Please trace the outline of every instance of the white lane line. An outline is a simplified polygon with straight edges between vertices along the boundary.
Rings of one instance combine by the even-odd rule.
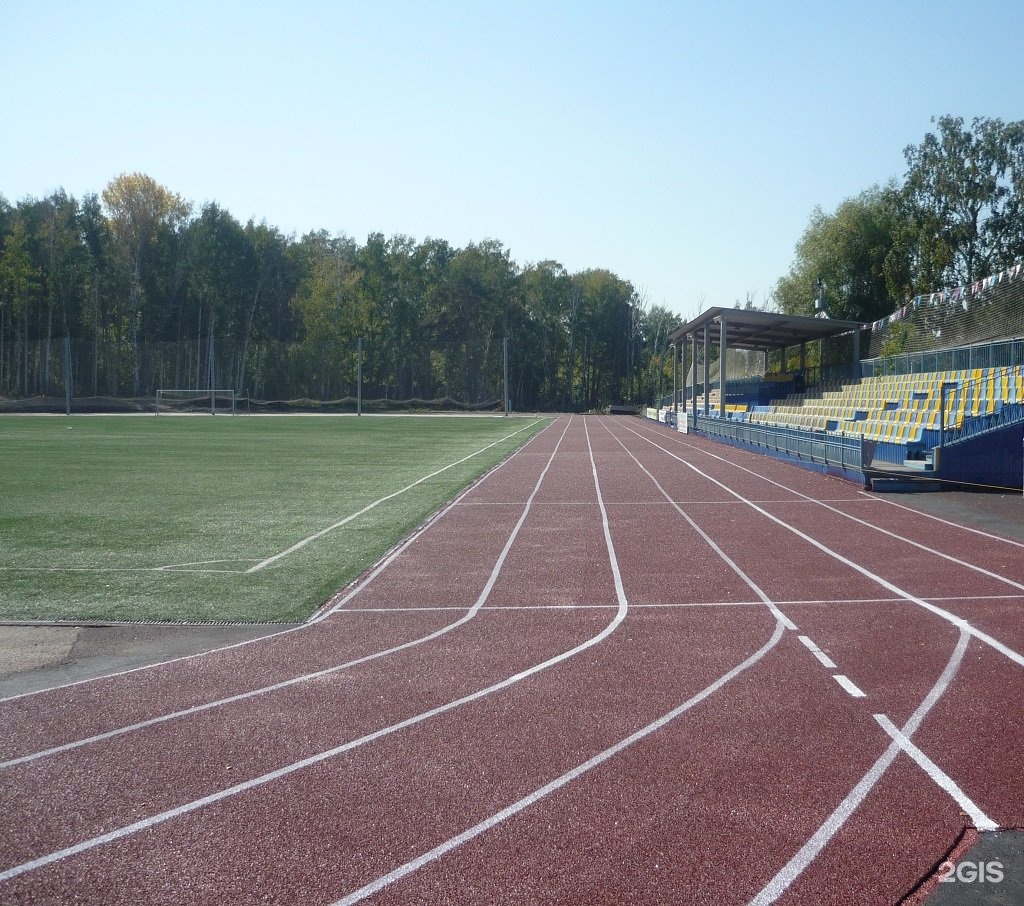
[[[869,500],[876,500],[907,511],[917,516],[922,516],[964,531],[970,532],[992,540],[1018,547],[1024,547],[1024,543],[945,519],[927,512],[901,504],[882,496],[873,496],[864,491],[859,491]]]
[[[841,674],[833,674],[833,679],[850,695],[855,698],[862,698],[867,695],[854,683],[847,677]]]
[[[534,499],[572,422],[571,415],[518,520],[501,551],[484,587],[473,606],[459,619],[424,636],[321,670],[293,677],[277,683],[198,705],[165,714],[1,762],[0,770],[32,762],[61,753],[161,724],[172,720],[191,716],[213,709],[284,689],[297,684],[320,678],[391,655],[434,640],[460,627],[475,617],[489,596],[507,556],[529,513]],[[342,600],[347,600],[365,586],[360,586]]]
[[[769,597],[722,549],[673,499],[653,475],[606,425],[602,423],[606,430],[634,461],[691,527],[702,539],[758,597],[778,621],[782,623],[787,629],[796,630],[796,626],[776,605]]]
[[[606,512],[601,504],[606,543],[609,547],[616,592],[620,605],[613,620],[600,632],[572,648],[494,684],[356,739],[267,773],[106,833],[50,853],[0,872],[1,882],[159,825],[210,805],[249,791],[383,738],[493,694],[539,673],[599,644],[616,630],[626,616],[628,606],[612,544]],[[600,490],[593,456],[591,451],[592,469],[599,499]]]
[[[612,746],[477,824],[370,883],[336,901],[332,906],[350,906],[367,898],[435,861],[451,851],[504,822],[660,729],[707,698],[741,673],[758,662],[777,644],[786,628],[777,620],[772,637],[764,646],[741,663],[676,708]]]
[[[807,635],[801,635],[797,637],[819,661],[828,669],[832,670],[836,669],[836,665]]]
[[[340,604],[331,608],[334,601],[341,596],[342,604],[368,585],[397,557],[458,504],[460,500],[482,485],[485,481],[521,454],[537,439],[547,432],[556,421],[552,421],[531,438],[519,449],[490,469],[473,482],[459,495],[432,515],[408,537],[387,554],[363,577],[356,580],[340,592],[303,624],[263,637],[245,640],[187,655],[98,676],[0,698],[0,704],[93,683],[151,670],[195,659],[203,658],[266,641],[270,638],[277,638],[293,632],[301,632],[321,621],[335,611]]]
[[[745,472],[785,491],[800,497],[803,501],[776,501],[780,503],[808,502],[824,508],[845,518],[892,538],[1016,588],[1024,590],[1023,584],[977,565],[948,554],[862,519],[778,482],[713,452],[701,449],[691,444],[686,444],[688,448]],[[1024,544],[1003,539],[988,534],[987,537],[1024,547]]]
[[[539,423],[540,419],[537,419],[516,431],[464,457],[422,477],[401,489],[377,499],[358,511],[299,541],[283,551],[262,560],[246,570],[246,573],[254,573],[294,553],[316,540],[356,519],[383,503],[395,498],[428,480],[444,472],[473,458]]]
[[[999,825],[988,817],[947,774],[905,735],[893,723],[885,714],[876,714],[872,716],[886,732],[928,775],[939,787],[949,794],[960,807],[971,819],[975,828],[980,831],[994,831],[999,829]]]
[[[750,902],[750,906],[767,906],[783,895],[797,877],[811,864],[821,851],[840,830],[852,814],[875,786],[902,749],[896,742],[892,742],[850,792],[809,839]],[[902,728],[903,735],[909,739],[918,728],[928,713],[945,691],[958,671],[969,642],[970,635],[961,627],[958,642],[951,657],[939,678],[928,694]]]
[[[642,440],[663,451],[696,473],[721,488],[773,522],[789,531],[829,556],[852,569],[891,592],[923,608],[971,634],[975,638],[993,648],[1018,665],[1024,667],[1024,656],[976,627],[969,622],[901,588],[861,565],[853,561],[797,528],[748,500],[740,494],[666,448],[626,426],[623,427]],[[1004,579],[1009,584],[1018,584]]]

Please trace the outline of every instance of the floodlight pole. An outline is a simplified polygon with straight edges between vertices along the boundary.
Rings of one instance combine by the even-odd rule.
[[[503,403],[504,415],[508,417],[510,404],[508,384],[509,365],[508,360],[508,339],[507,336],[503,338],[503,363],[504,385],[504,398]]]
[[[210,403],[210,414],[215,416],[215,396],[214,391],[215,387],[214,364],[214,337],[213,328],[214,322],[211,316],[209,340],[208,363]]]
[[[362,402],[362,370],[363,340],[361,336],[357,341],[357,416],[361,416]]]
[[[70,417],[71,411],[71,381],[72,377],[70,335],[66,335],[64,342],[64,371],[65,393],[65,405],[66,415]]]

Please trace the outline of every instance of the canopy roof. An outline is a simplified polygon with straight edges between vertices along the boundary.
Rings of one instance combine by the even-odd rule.
[[[702,341],[704,326],[708,327],[708,342],[717,346],[721,341],[721,323],[724,318],[726,325],[726,344],[728,348],[755,350],[772,350],[851,332],[865,326],[860,322],[782,314],[742,309],[713,307],[669,334],[669,342],[677,345],[695,335]]]

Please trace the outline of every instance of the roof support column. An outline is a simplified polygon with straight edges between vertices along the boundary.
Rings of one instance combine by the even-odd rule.
[[[677,413],[677,347],[674,342],[670,344],[672,359],[672,411]]]
[[[695,331],[692,335],[692,346],[693,374],[692,387],[691,391],[692,395],[692,416],[695,422],[697,415],[697,397],[696,393],[697,379],[697,335]]]
[[[726,365],[727,359],[727,319],[723,316],[720,320],[720,358],[719,362],[720,370],[720,378],[719,382],[720,388],[719,417],[724,419],[726,416],[726,401],[727,369]]]
[[[709,338],[709,326],[706,322],[703,327],[703,374],[704,378],[703,395],[703,413],[706,418],[710,413],[710,395],[709,391],[710,377]]]
[[[860,328],[856,327],[853,331],[853,377],[857,379],[861,378],[860,357]]]
[[[686,385],[688,373],[687,364],[687,346],[686,339],[683,338],[680,345],[681,367],[681,408],[685,413],[686,407]]]

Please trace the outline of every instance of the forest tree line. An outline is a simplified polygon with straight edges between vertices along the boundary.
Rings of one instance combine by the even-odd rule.
[[[790,314],[812,314],[819,292],[823,292],[827,311],[834,318],[872,322],[889,314],[916,295],[969,284],[999,272],[1024,258],[1024,121],[1005,123],[999,119],[979,117],[966,126],[962,117],[943,116],[933,120],[936,128],[918,144],[904,148],[906,171],[902,180],[872,187],[842,202],[832,214],[816,207],[798,244],[792,268],[775,285],[771,306]]]
[[[365,243],[319,231],[291,237],[265,222],[242,224],[215,202],[198,209],[145,174],[118,175],[102,192],[78,200],[61,191],[11,204],[0,195],[0,396],[48,395],[63,387],[63,337],[71,337],[71,383],[76,396],[152,396],[158,388],[235,389],[258,398],[331,400],[355,394],[357,341],[364,341],[364,397],[406,400],[451,397],[473,405],[502,398],[502,339],[510,341],[510,394],[517,409],[590,409],[609,403],[643,403],[669,391],[672,369],[666,336],[682,319],[662,306],[650,306],[632,283],[603,268],[571,273],[552,260],[519,265],[500,241],[488,239],[459,248],[442,239],[370,234]],[[919,144],[905,148],[906,176],[846,200],[831,214],[815,208],[791,266],[761,307],[809,315],[820,292],[832,317],[873,321],[890,313],[912,295],[979,280],[1024,258],[1024,122],[943,116]]]
[[[664,308],[648,305],[633,284],[602,268],[572,273],[553,260],[519,266],[499,241],[486,240],[457,249],[445,240],[371,234],[364,243],[318,230],[296,239],[263,222],[242,224],[215,202],[197,209],[144,173],[118,175],[100,194],[78,200],[61,191],[12,204],[0,200],[0,396],[49,395],[62,386],[64,336],[71,337],[72,383],[75,396],[147,397],[159,388],[234,389],[257,398],[332,400],[356,394],[357,342],[363,340],[363,397],[431,400],[446,396],[474,405],[503,397],[503,338],[510,343],[510,395],[517,409],[589,409],[611,402],[639,402],[667,391],[672,367],[665,337],[681,320]]]

